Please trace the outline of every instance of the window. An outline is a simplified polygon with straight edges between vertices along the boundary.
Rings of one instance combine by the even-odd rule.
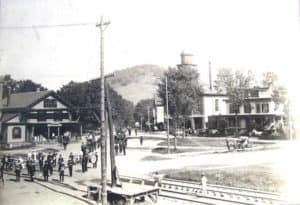
[[[219,111],[219,99],[215,99],[215,111]]]
[[[228,126],[231,127],[235,127],[235,119],[229,118],[228,121]]]
[[[232,104],[229,104],[229,113],[234,113],[234,109]]]
[[[45,99],[44,102],[44,107],[47,108],[56,108],[57,106],[57,101],[54,99]]]
[[[54,112],[54,116],[53,117],[54,121],[61,121],[63,117],[62,113],[60,112]]]
[[[14,127],[12,130],[12,138],[15,139],[20,139],[21,137],[21,128],[19,127]]]
[[[40,121],[46,121],[47,117],[46,118],[46,113],[44,112],[38,112],[37,115],[37,120]]]
[[[252,97],[259,97],[259,91],[257,90],[251,90],[250,95]]]
[[[262,112],[264,113],[268,113],[269,111],[269,104],[267,103],[263,103],[262,106]]]
[[[250,103],[246,103],[245,105],[244,103],[244,113],[251,113],[251,104]]]
[[[261,105],[260,104],[256,104],[256,113],[261,113]]]
[[[232,113],[239,113],[239,106],[231,104],[229,104],[229,112]]]

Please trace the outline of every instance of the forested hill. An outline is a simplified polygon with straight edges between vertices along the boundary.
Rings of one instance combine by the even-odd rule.
[[[157,85],[164,73],[165,69],[156,65],[150,65],[140,65],[128,68],[114,72],[115,76],[109,79],[109,83],[113,89],[119,93],[122,97],[136,104],[138,102],[143,99],[149,99],[153,97],[155,93],[156,95]]]

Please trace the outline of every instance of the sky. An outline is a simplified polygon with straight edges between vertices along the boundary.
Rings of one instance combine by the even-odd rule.
[[[208,80],[208,61],[212,62],[213,77],[219,68],[226,67],[237,69],[249,69],[258,75],[264,71],[273,71],[279,74],[282,81],[286,83],[292,94],[296,94],[297,90],[294,85],[299,80],[296,74],[300,68],[300,29],[299,0],[148,0],[25,0],[0,0],[0,74],[11,74],[13,78],[18,79],[28,78],[42,84],[47,88],[56,90],[71,81],[84,81],[100,76],[100,30],[95,26],[102,16],[112,23],[105,29],[104,51],[105,73],[110,73],[114,71],[140,64],[153,64],[165,67],[174,66],[180,63],[180,52],[185,51],[194,55],[193,62],[197,64],[201,78],[204,82]],[[76,26],[50,26],[53,25],[69,25],[76,24]]]

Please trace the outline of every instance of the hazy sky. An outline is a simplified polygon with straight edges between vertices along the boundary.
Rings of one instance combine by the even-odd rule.
[[[194,62],[198,64],[202,79],[207,80],[208,61],[212,62],[213,71],[221,67],[226,67],[251,69],[258,73],[264,70],[272,70],[280,74],[283,80],[287,82],[291,89],[300,77],[294,74],[300,69],[299,57],[300,53],[299,9],[298,0],[150,0],[53,0],[0,0],[0,74],[10,74],[16,79],[29,78],[51,89],[57,89],[71,80],[78,81],[84,81],[99,76],[99,30],[95,25],[102,15],[112,22],[105,32],[105,69],[107,73],[120,69],[140,64],[157,64],[165,67],[177,65],[180,60],[179,56],[182,50],[194,53]],[[91,23],[87,25],[60,27],[38,27],[43,25],[78,24],[76,23]]]

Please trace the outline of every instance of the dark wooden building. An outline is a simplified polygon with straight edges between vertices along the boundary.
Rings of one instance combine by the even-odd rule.
[[[69,132],[72,135],[77,135],[82,133],[82,127],[79,121],[79,115],[76,115],[71,105],[60,97],[53,91],[41,91],[17,93],[10,94],[10,91],[5,98],[2,98],[3,94],[3,84],[0,83],[0,136],[0,140],[2,144],[10,145],[30,142],[38,136],[43,139],[48,139],[62,135]]]

